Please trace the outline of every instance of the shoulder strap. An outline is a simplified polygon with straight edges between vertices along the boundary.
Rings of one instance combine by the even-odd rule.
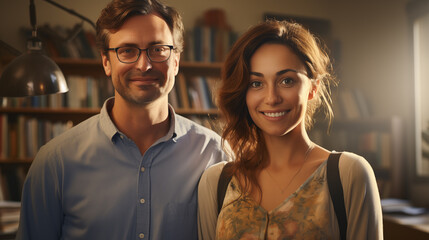
[[[347,220],[345,207],[344,200],[343,190],[339,173],[339,160],[341,153],[331,153],[328,159],[327,166],[327,178],[330,195],[332,200],[338,223],[340,230],[340,235],[342,240],[346,240],[347,226]]]
[[[217,196],[218,210],[218,214],[219,214],[222,208],[224,199],[228,185],[232,177],[228,175],[226,169],[230,167],[231,165],[231,163],[229,162],[225,164],[225,165],[223,168],[219,178],[217,190]]]

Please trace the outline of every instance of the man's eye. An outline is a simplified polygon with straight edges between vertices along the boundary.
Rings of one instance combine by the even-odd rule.
[[[136,49],[134,48],[120,48],[118,52],[120,54],[128,54],[126,55],[130,54],[134,54],[136,51]]]
[[[152,50],[153,52],[160,53],[164,52],[166,49],[165,47],[154,47]]]

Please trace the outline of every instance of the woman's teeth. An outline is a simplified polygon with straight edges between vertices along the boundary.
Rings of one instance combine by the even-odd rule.
[[[286,114],[286,112],[272,112],[270,113],[264,112],[264,116],[265,115],[269,117],[278,117],[282,116]]]

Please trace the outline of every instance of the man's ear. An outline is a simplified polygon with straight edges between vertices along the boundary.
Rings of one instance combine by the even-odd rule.
[[[174,69],[175,67],[174,72],[176,77],[179,71],[180,56],[181,54],[182,53],[178,52],[174,54],[173,53],[174,59]]]
[[[308,99],[309,100],[313,99],[317,94],[320,84],[320,80],[318,79],[312,79],[310,80],[311,84],[309,92]]]
[[[103,53],[101,53],[102,61],[102,63],[106,76],[110,77],[111,75],[111,64],[109,58],[109,56],[108,56]]]

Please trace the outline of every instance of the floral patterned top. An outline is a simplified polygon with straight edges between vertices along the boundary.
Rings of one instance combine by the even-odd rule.
[[[328,189],[326,174],[326,160],[313,173],[293,194],[288,197],[276,208],[268,212],[250,197],[241,196],[237,180],[232,178],[226,191],[222,211],[218,214],[217,203],[217,187],[220,174],[226,162],[223,162],[213,165],[205,171],[200,180],[198,190],[198,232],[200,240],[267,239],[271,240],[298,239],[340,239],[338,223]],[[374,173],[368,162],[362,157],[349,152],[342,152],[339,163],[340,178],[344,193],[344,200],[348,224],[347,233],[347,240],[383,240],[383,232],[382,215],[380,198]]]
[[[269,240],[286,239],[332,239],[330,222],[328,218],[328,213],[330,197],[327,190],[326,173],[326,160],[299,188],[297,191],[287,198],[277,207],[269,212],[264,209],[252,198],[245,196],[240,196],[241,194],[237,179],[233,178],[228,188],[225,198],[223,207],[218,218],[216,233],[216,239],[220,240],[243,239],[250,239],[254,240],[265,239]]]

